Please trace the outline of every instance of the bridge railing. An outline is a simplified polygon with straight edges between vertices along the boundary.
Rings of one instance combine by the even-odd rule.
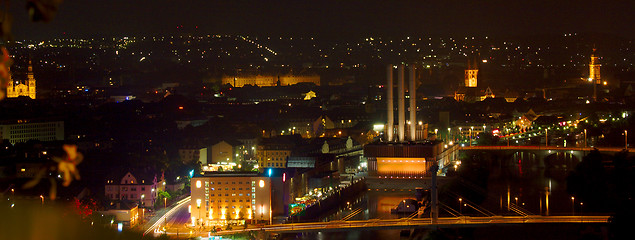
[[[624,150],[626,148],[612,147],[569,147],[547,146],[464,146],[459,148],[462,150],[545,150],[568,151],[591,151],[596,149],[602,152],[619,152]],[[629,148],[625,150],[632,151],[635,150],[635,148]]]

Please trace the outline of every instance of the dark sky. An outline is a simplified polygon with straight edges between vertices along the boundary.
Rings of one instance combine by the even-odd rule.
[[[607,33],[630,38],[635,37],[635,0],[580,0],[576,1],[560,0],[537,0],[515,1],[485,0],[389,1],[367,0],[311,1],[304,0],[290,1],[260,0],[256,1],[230,0],[65,0],[52,23],[29,23],[21,0],[13,0],[12,11],[14,17],[13,32],[16,39],[44,39],[63,36],[76,37],[126,36],[158,34],[209,33],[229,33],[283,36],[311,35],[332,37],[387,36],[403,36],[450,35],[454,36],[485,35],[491,36],[553,34],[568,32],[593,33]]]

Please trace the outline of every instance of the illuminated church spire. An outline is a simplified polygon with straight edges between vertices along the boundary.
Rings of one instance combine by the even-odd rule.
[[[469,58],[468,61],[467,70],[465,70],[465,86],[468,87],[477,87],[477,83],[478,67],[476,61],[474,62],[474,66],[471,66]]]
[[[594,47],[593,52],[591,55],[591,60],[589,66],[589,81],[594,83],[597,84],[601,84],[601,82],[600,69],[601,65],[598,60],[598,56],[596,54],[596,50]]]
[[[594,46],[591,56],[591,60],[589,66],[589,76],[588,81],[592,83],[593,85],[593,97],[594,101],[597,100],[597,85],[603,84],[601,82],[601,78],[600,71],[601,65],[598,60],[598,56],[596,54],[596,49]],[[606,85],[606,82],[603,83]]]

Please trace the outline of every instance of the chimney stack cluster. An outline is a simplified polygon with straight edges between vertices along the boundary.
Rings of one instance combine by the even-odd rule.
[[[405,136],[405,127],[406,123],[405,110],[405,85],[404,81],[405,69],[405,65],[401,64],[397,66],[397,70],[398,108],[398,141],[401,142],[406,141]],[[393,86],[393,65],[387,65],[387,128],[386,132],[388,141],[394,141],[394,110],[393,103],[394,105]],[[416,94],[415,69],[414,65],[409,65],[409,104],[410,114],[409,135],[410,141],[416,141],[416,127],[417,123],[416,118]]]

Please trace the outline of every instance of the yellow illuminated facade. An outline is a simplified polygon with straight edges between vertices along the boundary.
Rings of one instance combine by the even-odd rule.
[[[388,157],[386,158],[377,158],[377,176],[384,178],[390,178],[412,176],[424,176],[427,172],[433,162],[432,161],[428,161],[424,158],[398,158]]]
[[[191,216],[195,225],[205,224],[205,226],[219,226],[231,223],[243,224],[247,221],[255,220],[270,221],[271,214],[270,210],[271,204],[271,182],[269,178],[257,176],[256,174],[224,173],[216,173],[192,178],[192,182],[197,184],[192,184],[192,195]]]
[[[33,74],[31,61],[29,61],[27,76],[26,84],[14,81],[10,78],[7,90],[7,98],[16,98],[20,96],[26,96],[32,99],[36,99],[36,82]]]
[[[269,86],[278,86],[276,85],[285,86],[292,85],[300,83],[313,83],[318,86],[320,85],[320,76],[316,74],[310,74],[296,75],[290,74],[278,76],[279,75],[262,75],[241,74],[234,76],[223,76],[221,80],[223,85],[228,84],[232,85],[234,87],[243,87],[244,85],[248,85],[264,87]]]
[[[473,88],[477,87],[477,81],[478,69],[475,62],[474,66],[471,66],[468,59],[468,68],[469,69],[465,70],[465,86],[468,87],[473,87]]]
[[[261,169],[268,168],[286,168],[287,159],[291,153],[291,150],[287,149],[278,149],[274,147],[258,146],[257,156],[258,164]]]
[[[596,54],[596,50],[594,47],[592,55],[591,56],[591,60],[589,66],[589,82],[593,82],[595,84],[602,84],[601,82],[601,78],[600,71],[601,65],[598,60],[598,56]]]

